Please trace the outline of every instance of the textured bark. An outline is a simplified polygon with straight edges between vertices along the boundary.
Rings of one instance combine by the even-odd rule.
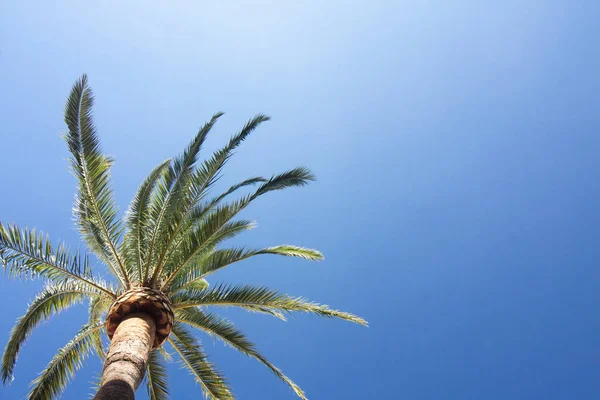
[[[135,392],[143,379],[155,337],[156,326],[153,318],[147,314],[135,313],[125,317],[118,326],[112,339],[104,364],[100,388],[93,400],[133,400]]]

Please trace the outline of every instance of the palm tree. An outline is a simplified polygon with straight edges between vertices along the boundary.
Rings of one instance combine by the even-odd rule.
[[[264,253],[314,260],[322,260],[322,254],[316,250],[290,245],[283,245],[259,249],[219,247],[225,240],[253,227],[252,221],[232,219],[254,200],[269,192],[306,184],[315,179],[308,169],[301,167],[268,178],[252,177],[232,186],[220,195],[210,197],[209,192],[232,153],[249,134],[269,118],[264,115],[256,115],[223,147],[202,163],[197,163],[198,154],[207,135],[222,113],[215,114],[198,132],[181,156],[163,162],[155,168],[140,186],[123,219],[119,219],[110,183],[110,170],[113,160],[101,153],[92,117],[93,96],[84,74],[73,87],[65,108],[65,119],[68,129],[65,138],[72,156],[70,160],[72,170],[78,181],[78,191],[73,210],[77,227],[90,250],[111,274],[110,281],[99,278],[86,255],[72,253],[62,244],[53,247],[47,236],[37,231],[0,222],[0,259],[6,272],[15,277],[43,277],[48,282],[13,328],[3,354],[1,372],[4,383],[11,381],[19,349],[39,322],[89,298],[89,319],[70,342],[61,348],[32,384],[28,399],[52,399],[59,395],[90,352],[95,352],[103,361],[102,375],[95,399],[133,399],[135,391],[146,375],[150,399],[167,399],[168,393],[165,362],[169,355],[162,347],[167,342],[209,399],[234,399],[227,382],[208,360],[192,329],[203,331],[263,364],[288,385],[302,399],[306,398],[302,390],[259,352],[251,341],[229,321],[208,311],[212,307],[236,307],[285,319],[287,312],[307,312],[330,318],[338,318],[365,325],[366,321],[356,316],[263,287],[220,284],[210,287],[205,277],[229,265]],[[230,202],[223,201],[237,190],[255,186],[252,192]],[[111,342],[106,352],[102,334],[105,331]]]

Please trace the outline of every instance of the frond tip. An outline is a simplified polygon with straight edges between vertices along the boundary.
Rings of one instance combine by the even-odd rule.
[[[246,355],[256,359],[268,368],[278,377],[290,386],[297,396],[304,400],[306,400],[305,395],[301,388],[297,385],[278,368],[271,363],[256,349],[255,345],[246,338],[244,334],[237,329],[233,324],[225,319],[209,314],[203,312],[196,308],[190,308],[181,310],[176,313],[176,320],[184,323],[201,330],[221,340],[226,344]]]

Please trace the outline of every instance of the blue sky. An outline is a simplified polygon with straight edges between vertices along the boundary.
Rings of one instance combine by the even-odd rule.
[[[63,103],[74,80],[86,71],[96,94],[96,120],[105,152],[116,157],[113,179],[120,209],[125,209],[140,182],[157,163],[180,152],[203,122],[219,109],[227,112],[209,140],[208,150],[218,147],[252,115],[262,111],[274,117],[246,142],[228,166],[224,184],[307,164],[319,178],[313,185],[267,196],[244,212],[244,217],[258,221],[258,228],[235,240],[254,247],[290,243],[322,249],[327,259],[320,263],[265,257],[236,265],[212,279],[266,285],[361,315],[370,321],[370,328],[299,315],[285,323],[262,316],[224,310],[258,345],[262,351],[305,389],[310,399],[591,399],[600,396],[600,317],[597,312],[600,278],[598,237],[600,188],[599,9],[595,2],[521,1],[326,2],[173,2],[103,2],[102,6],[83,2],[3,2],[0,6],[0,189],[0,220],[38,227],[76,247],[81,245],[70,216],[76,180],[67,171],[67,148],[61,139]],[[15,382],[0,390],[0,399],[23,399],[28,384],[85,321],[85,306],[80,306],[41,326],[31,337],[18,360]],[[293,399],[293,393],[257,363],[204,337],[211,358],[228,376],[239,399]],[[9,329],[42,284],[0,279],[0,284],[3,317],[0,321],[0,346],[5,346]],[[83,399],[101,365],[92,356],[63,395],[65,399]],[[200,390],[175,362],[169,369],[173,399],[199,398]]]

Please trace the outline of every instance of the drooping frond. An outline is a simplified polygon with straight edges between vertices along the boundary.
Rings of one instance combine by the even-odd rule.
[[[83,362],[87,356],[93,349],[93,335],[104,328],[104,324],[90,325],[86,324],[68,344],[61,348],[48,365],[42,372],[31,384],[32,388],[28,395],[28,400],[50,400],[54,399],[59,395],[75,373],[83,364]]]
[[[88,315],[90,323],[99,321],[104,320],[106,312],[107,312],[113,302],[113,299],[106,296],[95,296],[90,299],[88,310]]]
[[[302,399],[306,400],[305,394],[298,385],[297,385],[280,370],[266,359],[263,355],[259,353],[254,344],[248,340],[244,334],[240,331],[229,321],[211,314],[205,313],[196,308],[188,308],[176,311],[176,321],[182,322],[199,329],[221,340],[230,346],[248,356],[256,359],[270,369],[273,373],[290,386],[295,393]]]
[[[114,300],[106,296],[98,296],[98,295],[91,298],[88,310],[88,325],[94,325],[103,321],[106,313]],[[93,338],[94,348],[100,360],[103,360],[105,356],[102,340],[102,336],[100,331],[93,334]]]
[[[224,378],[220,373],[216,371],[210,362],[208,362],[201,346],[191,333],[186,330],[180,323],[175,323],[173,330],[168,340],[180,357],[182,365],[189,370],[196,382],[200,384],[206,397],[211,400],[233,400],[234,398]]]
[[[54,251],[51,245],[49,239],[42,234],[26,228],[20,229],[15,225],[3,225],[0,221],[0,259],[8,273],[17,277],[30,277],[43,276],[56,283],[60,283],[71,280],[76,280],[87,286],[92,290],[97,289],[114,298],[116,296],[104,283],[99,281],[92,276],[88,256],[72,255],[62,244]]]
[[[160,354],[160,349],[156,349],[151,352],[147,369],[147,391],[150,400],[167,400],[168,398],[167,369],[164,363],[164,359]]]
[[[292,257],[297,257],[309,260],[319,260],[323,259],[322,254],[316,250],[290,245],[282,245],[261,249],[247,249],[243,248],[223,249],[216,250],[190,268],[184,269],[174,277],[170,285],[164,287],[165,290],[176,291],[189,285],[189,284],[231,264],[244,260],[257,255],[266,254],[273,254]]]
[[[72,156],[71,161],[72,170],[79,182],[79,186],[73,211],[79,229],[89,246],[109,268],[124,286],[128,286],[129,282],[126,266],[117,251],[117,247],[122,231],[122,226],[117,215],[118,211],[110,184],[110,168],[113,161],[102,154],[94,123],[92,119],[92,109],[94,101],[92,91],[87,85],[87,78],[84,74],[73,87],[65,107],[65,119],[68,129],[65,138]]]
[[[283,318],[282,312],[306,312],[329,318],[337,318],[367,326],[367,322],[363,319],[352,314],[332,309],[325,305],[310,302],[300,297],[291,297],[264,287],[241,285],[221,285],[212,289],[197,291],[190,290],[185,292],[180,292],[172,296],[171,300],[175,310],[201,306],[218,306],[227,307],[232,306],[244,308],[250,311],[266,313]]]
[[[135,274],[134,278],[138,281],[142,281],[144,276],[144,262],[149,239],[148,232],[150,228],[149,223],[149,204],[152,193],[159,179],[165,172],[170,165],[171,159],[165,161],[156,167],[145,180],[139,188],[128,209],[126,222],[127,232],[124,239],[126,249],[125,253],[127,262],[131,264],[131,268]]]
[[[30,305],[25,315],[19,318],[11,331],[9,340],[5,348],[2,359],[2,379],[5,384],[13,378],[13,370],[19,351],[29,335],[39,323],[75,304],[79,303],[86,297],[98,296],[99,290],[91,290],[87,287],[77,282],[66,282],[59,284],[51,284],[46,286]]]
[[[158,258],[159,249],[157,248],[162,242],[166,232],[172,224],[174,224],[173,218],[177,218],[177,214],[172,211],[181,209],[186,198],[185,187],[192,173],[199,152],[209,132],[217,121],[224,114],[221,112],[214,114],[209,122],[204,125],[185,150],[183,155],[174,159],[166,173],[161,178],[158,183],[156,193],[152,196],[149,207],[150,213],[151,229],[148,253],[146,259],[146,263],[145,268],[148,273],[154,258]],[[148,278],[148,274],[144,279],[144,281]]]

